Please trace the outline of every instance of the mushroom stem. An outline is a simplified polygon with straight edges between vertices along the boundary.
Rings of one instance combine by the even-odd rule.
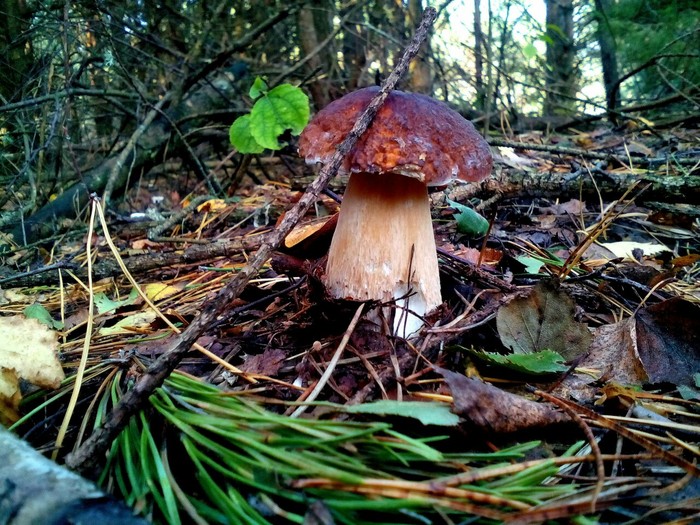
[[[422,317],[441,304],[439,270],[426,185],[418,179],[395,173],[376,174],[354,173],[350,178],[344,197],[336,229],[329,252],[325,281],[330,295],[339,299],[390,301],[395,300],[397,308],[393,316],[393,330],[395,335],[406,337],[423,326]]]

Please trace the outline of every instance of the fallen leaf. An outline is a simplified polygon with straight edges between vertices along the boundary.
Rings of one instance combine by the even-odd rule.
[[[584,202],[576,199],[572,199],[563,203],[555,204],[551,206],[541,208],[539,212],[546,213],[551,213],[557,216],[569,214],[573,216],[577,216],[586,211],[586,206]]]
[[[636,336],[634,319],[626,319],[617,323],[601,326],[595,330],[588,354],[577,364],[581,368],[589,368],[600,371],[604,379],[608,382],[614,382],[622,384],[639,384],[647,380],[647,375],[637,352]]]
[[[679,257],[678,257],[671,260],[671,263],[674,268],[685,267],[691,266],[699,261],[700,261],[700,254],[691,254]]]
[[[533,353],[505,355],[493,352],[474,351],[463,347],[460,347],[475,357],[489,364],[513,370],[520,373],[536,375],[559,373],[567,371],[569,367],[565,365],[562,356],[557,353],[550,350],[545,350]]]
[[[161,283],[150,283],[142,286],[141,288],[145,295],[152,301],[158,301],[169,297],[181,291],[178,287]]]
[[[28,319],[23,316],[0,317],[0,419],[3,423],[14,422],[18,417],[18,407],[21,397],[19,386],[20,378],[41,388],[54,389],[58,388],[65,376],[57,356],[58,334],[35,319]]]
[[[469,207],[451,200],[446,200],[449,206],[457,210],[454,216],[458,232],[467,235],[474,237],[478,237],[483,235],[488,231],[489,223],[481,214]]]
[[[357,414],[376,414],[386,416],[391,416],[408,417],[416,419],[423,425],[429,425],[446,426],[450,427],[458,425],[460,420],[459,416],[453,413],[448,405],[444,403],[415,401],[380,400],[380,401],[345,406],[343,410],[348,413]]]
[[[98,313],[99,314],[104,314],[108,312],[113,311],[123,306],[134,304],[138,296],[136,290],[132,290],[128,297],[120,300],[112,300],[103,292],[95,293],[93,300]]]
[[[541,282],[531,290],[528,296],[516,298],[497,312],[497,328],[502,344],[516,353],[531,353],[543,350],[551,350],[562,355],[566,360],[570,360],[587,351],[591,339],[591,335],[586,325],[574,320],[575,305],[566,293],[547,282]]]
[[[211,199],[197,206],[197,212],[214,212],[224,210],[228,205],[225,200],[221,199]]]
[[[63,323],[59,321],[54,320],[51,315],[45,307],[39,303],[34,303],[24,308],[23,313],[27,319],[35,319],[52,329],[63,329]]]
[[[664,245],[651,243],[643,243],[627,241],[618,241],[620,242],[602,243],[598,243],[602,246],[614,254],[618,258],[627,258],[636,259],[632,253],[636,250],[640,250],[641,254],[645,256],[652,256],[665,251],[672,251]]]
[[[488,434],[504,434],[556,425],[570,422],[570,418],[565,414],[543,403],[539,403],[514,394],[509,393],[494,386],[474,378],[470,378],[458,373],[436,367],[435,370],[444,377],[451,391],[453,399],[453,412],[466,419],[478,429]]]
[[[327,251],[336,227],[338,218],[338,213],[330,216],[326,216],[297,227],[285,238],[284,244],[286,251],[304,259],[313,259],[323,256]]]
[[[700,371],[700,326],[697,321],[700,317],[700,309],[697,305],[679,298],[673,298],[638,311],[635,317],[636,325],[636,341],[638,354],[650,383],[669,382],[675,385],[692,384],[694,373]]]
[[[596,329],[588,354],[578,364],[578,368],[598,370],[606,384],[637,385],[647,382],[655,383],[670,382],[679,387],[694,384],[696,371],[700,370],[700,331],[696,322],[700,315],[700,307],[681,299],[674,298],[650,307],[639,310],[634,318],[629,318],[617,323],[603,326]],[[565,379],[566,395],[582,400],[590,400],[593,392],[588,385],[571,376]]]
[[[516,258],[516,260],[525,266],[525,273],[536,275],[545,264],[543,260],[528,256],[522,255]]]
[[[135,332],[141,331],[150,326],[152,322],[156,320],[156,314],[151,310],[139,312],[123,318],[114,325],[100,328],[98,333],[102,336],[126,334],[132,334]]]
[[[260,354],[252,355],[247,356],[242,364],[239,368],[245,372],[255,374],[270,376],[275,376],[278,372],[287,356],[286,352],[280,349],[268,349]]]

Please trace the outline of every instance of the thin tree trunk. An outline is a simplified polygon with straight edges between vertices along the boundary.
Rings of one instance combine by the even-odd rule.
[[[597,37],[600,49],[601,61],[608,113],[608,118],[613,122],[617,121],[615,111],[617,104],[615,93],[615,84],[619,76],[617,64],[616,49],[615,41],[609,23],[607,16],[611,4],[610,0],[595,0],[597,28]]]
[[[547,0],[546,4],[547,10],[546,22],[547,26],[547,68],[545,80],[546,94],[544,108],[544,115],[570,115],[575,113],[575,102],[574,98],[577,90],[575,64],[575,50],[573,32],[573,0]]]
[[[320,78],[323,73],[327,73],[327,68],[325,68],[318,47],[319,43],[326,37],[323,35],[319,35],[314,12],[317,5],[322,4],[322,2],[316,1],[299,10],[297,20],[298,36],[301,49],[304,55],[309,57],[307,64],[308,73],[314,75],[314,79],[308,84],[312,99],[316,108],[320,109],[326,106],[329,102],[329,93],[326,79]]]
[[[485,97],[483,77],[483,59],[482,50],[484,46],[481,24],[481,0],[474,0],[474,44],[475,66],[476,107],[481,110],[484,110],[485,101]]]
[[[33,63],[33,58],[29,27],[31,13],[28,9],[24,0],[4,0],[0,5],[0,48],[0,69],[2,73],[0,77],[0,94],[5,102],[19,100],[26,77]]]
[[[352,91],[358,88],[360,84],[360,80],[366,64],[365,33],[362,26],[350,23],[344,28],[343,35],[343,44],[342,48],[344,65],[346,78],[346,86],[348,91]]]
[[[506,70],[504,69],[505,57],[505,53],[506,45],[510,37],[511,32],[509,30],[511,25],[509,19],[511,4],[510,0],[506,1],[506,12],[503,21],[501,31],[501,40],[499,48],[498,66],[494,89],[491,102],[493,106],[497,106],[497,101],[500,96],[500,85],[502,76],[501,72]]]
[[[410,65],[410,81],[411,91],[427,95],[432,95],[433,89],[433,78],[431,68],[428,61],[430,53],[430,37],[429,35],[421,46],[420,51],[416,58]],[[409,0],[408,5],[408,15],[409,27],[416,27],[422,18],[423,13],[423,9],[421,0]]]

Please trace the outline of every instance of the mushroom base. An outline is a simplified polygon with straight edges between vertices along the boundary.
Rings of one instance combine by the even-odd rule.
[[[329,293],[335,298],[368,301],[395,302],[396,308],[384,308],[395,335],[406,337],[423,327],[422,317],[441,304],[439,270],[426,185],[416,179],[393,173],[381,174],[353,173],[350,178],[329,252],[325,281]]]

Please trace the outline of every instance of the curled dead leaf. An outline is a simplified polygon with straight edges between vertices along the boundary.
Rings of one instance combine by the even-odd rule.
[[[453,399],[453,411],[460,416],[467,420],[474,426],[486,434],[504,434],[547,427],[571,422],[570,417],[548,405],[530,400],[515,394],[509,393],[494,386],[474,378],[470,378],[458,373],[436,367],[435,370],[444,377],[451,391]]]

